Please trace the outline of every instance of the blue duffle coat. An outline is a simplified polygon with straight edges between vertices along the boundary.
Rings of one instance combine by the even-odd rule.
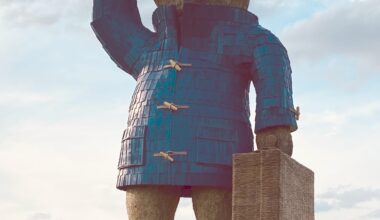
[[[288,126],[293,130],[297,130],[292,98],[291,68],[286,50],[277,37],[259,25],[255,15],[245,10],[231,7],[185,4],[182,13],[178,12],[174,6],[159,6],[152,15],[155,32],[148,31],[142,24],[135,0],[95,0],[93,28],[102,45],[117,65],[131,75],[137,82],[129,110],[128,125],[123,134],[119,165],[119,173],[117,187],[122,190],[131,185],[213,186],[218,187],[232,187],[232,154],[253,151],[253,134],[250,123],[249,98],[249,83],[253,82],[256,92],[255,132],[274,126]]]

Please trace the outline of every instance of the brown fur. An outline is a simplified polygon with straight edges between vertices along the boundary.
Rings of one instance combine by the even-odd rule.
[[[193,187],[192,192],[193,207],[197,220],[231,220],[232,216],[232,194],[231,190],[212,187]]]
[[[244,9],[247,9],[249,5],[249,0],[189,0],[188,2],[194,3],[195,4],[214,5],[220,5],[225,6],[236,7]],[[181,10],[183,6],[183,0],[154,0],[157,5],[176,5],[178,9],[180,9]]]
[[[258,149],[259,150],[274,149],[278,149],[287,154],[291,157],[293,150],[293,144],[292,140],[291,131],[289,127],[274,127],[272,128],[258,132],[256,135],[256,141]]]
[[[178,203],[180,198],[181,192],[181,188],[177,187],[161,186],[135,186],[129,187],[126,191],[126,203],[128,214],[128,220],[173,220]]]
[[[176,209],[178,205],[181,193],[181,188],[172,186],[134,186],[128,188],[126,191],[126,203],[129,220],[173,220],[174,218]],[[192,193],[193,207],[197,220],[230,220],[232,215],[232,194],[231,190],[208,187],[192,187]]]

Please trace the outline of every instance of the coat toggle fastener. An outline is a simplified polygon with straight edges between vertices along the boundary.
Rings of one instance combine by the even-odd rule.
[[[153,156],[158,157],[163,157],[161,158],[171,161],[169,162],[174,162],[174,158],[172,157],[177,156],[186,156],[187,154],[187,152],[178,152],[170,151],[164,152],[160,151],[162,152],[156,153],[155,152]]]
[[[159,109],[168,109],[172,111],[177,111],[179,109],[186,109],[190,108],[190,106],[182,105],[175,105],[174,103],[170,103],[165,101],[163,104],[164,105],[160,105],[156,107]]]
[[[181,63],[172,59],[169,59],[169,64],[164,66],[164,69],[171,68],[173,68],[177,70],[177,71],[181,71],[182,69],[182,67],[190,67],[193,65],[191,64],[187,64]]]
[[[295,115],[296,120],[299,120],[301,112],[300,114],[300,108],[298,105],[295,110],[294,108],[291,109],[291,113],[292,111]]]

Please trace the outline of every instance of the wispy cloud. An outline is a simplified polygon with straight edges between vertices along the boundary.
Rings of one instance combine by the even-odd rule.
[[[18,26],[41,25],[50,25],[54,24],[59,21],[64,9],[60,3],[59,5],[59,1],[39,0],[40,1],[33,0],[29,1],[21,0],[15,0],[11,1],[3,0],[1,2],[0,11],[2,16],[2,20],[8,22],[9,25],[14,26]]]
[[[312,62],[333,56],[343,56],[346,58],[363,65],[369,65],[378,69],[374,71],[380,72],[380,66],[378,62],[378,51],[380,51],[380,44],[379,40],[380,33],[380,29],[375,27],[380,27],[380,5],[377,0],[356,0],[352,1],[346,1],[316,13],[312,16],[304,20],[298,22],[285,30],[282,34],[282,38],[288,47],[291,54],[294,60],[308,60]]]
[[[29,220],[48,220],[52,219],[50,214],[48,213],[36,213],[32,215],[30,215],[32,216],[27,219]]]
[[[380,102],[374,100],[370,102],[363,102],[362,100],[355,102],[355,105],[349,104],[353,102],[353,101],[349,99],[347,101],[336,104],[335,105],[333,100],[326,99],[324,107],[315,107],[316,103],[312,104],[308,103],[304,105],[309,105],[311,106],[306,106],[302,112],[300,124],[303,129],[310,129],[316,131],[322,129],[323,131],[321,135],[325,137],[329,136],[333,137],[337,135],[346,136],[348,130],[356,127],[357,128],[359,127],[358,123],[364,123],[371,119],[376,119],[380,113]],[[327,104],[331,102],[333,104]],[[371,124],[375,126],[375,123]]]
[[[55,100],[54,96],[50,94],[33,92],[21,91],[10,91],[4,92],[6,91],[0,91],[0,106],[3,105],[8,105],[6,106],[13,105],[20,106],[24,105],[35,104],[39,104],[49,102]]]
[[[92,1],[70,0],[65,1],[53,0],[1,0],[0,3],[0,17],[2,17],[2,22],[8,25],[8,27],[16,27],[47,26],[52,26],[63,20],[70,22],[74,25],[90,19]]]
[[[380,209],[378,209],[376,210],[371,212],[364,216],[364,218],[375,219],[380,219]]]
[[[251,0],[250,3],[250,8],[254,11],[260,12],[261,17],[262,16],[268,16],[273,15],[285,9],[288,9],[297,7],[303,4],[303,0]]]
[[[380,200],[380,189],[362,188],[353,189],[349,189],[344,187],[340,187],[338,188],[332,189],[324,193],[317,196],[316,203],[316,211],[319,212],[329,211],[333,209],[348,209],[356,207],[361,204],[373,200]]]
[[[312,124],[321,124],[319,123],[326,124],[327,128],[328,126],[341,125],[347,122],[351,121],[355,118],[361,118],[370,117],[376,115],[380,112],[380,102],[374,102],[370,103],[366,103],[358,104],[349,108],[342,109],[339,111],[327,110],[321,113],[307,113],[305,116],[305,123]]]

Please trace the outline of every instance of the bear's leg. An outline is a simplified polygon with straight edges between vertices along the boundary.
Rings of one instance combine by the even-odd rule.
[[[193,207],[197,220],[231,220],[232,216],[232,191],[229,189],[218,188],[206,187],[192,187],[192,195]]]
[[[175,213],[181,194],[181,187],[159,186],[129,186],[126,191],[126,203],[128,215],[128,220],[173,220]]]

